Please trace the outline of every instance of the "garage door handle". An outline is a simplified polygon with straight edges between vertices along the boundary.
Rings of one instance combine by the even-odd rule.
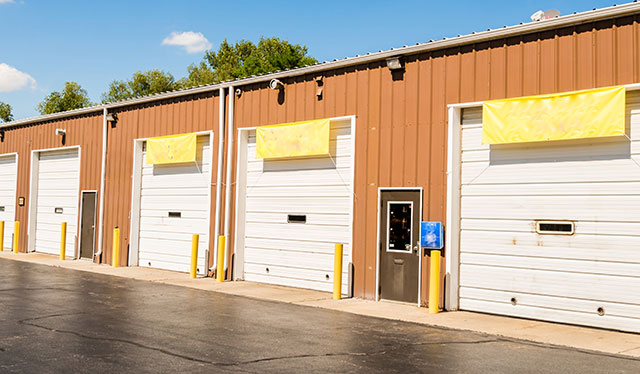
[[[398,265],[400,265],[404,264],[404,259],[394,259],[394,263]]]

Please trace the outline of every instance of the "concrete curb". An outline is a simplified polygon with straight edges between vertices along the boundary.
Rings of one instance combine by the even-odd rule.
[[[330,293],[241,281],[219,283],[211,278],[190,279],[188,274],[140,267],[127,267],[115,268],[82,260],[70,261],[61,261],[56,256],[32,253],[28,254],[6,252],[0,252],[0,258],[46,265],[75,270],[185,287],[234,295],[269,301],[289,303],[393,320],[416,323],[444,328],[470,331],[498,336],[509,339],[525,340],[535,343],[568,347],[578,350],[591,351],[636,358],[640,358],[640,334],[627,333],[607,330],[468,312],[449,312],[432,315],[427,313],[427,309],[407,304],[356,299],[333,300]]]

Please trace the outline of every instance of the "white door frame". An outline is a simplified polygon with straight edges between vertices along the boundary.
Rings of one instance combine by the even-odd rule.
[[[142,181],[142,168],[144,160],[142,158],[143,143],[152,137],[147,137],[143,138],[138,138],[133,140],[133,156],[132,183],[130,219],[129,239],[128,266],[139,266],[139,242],[140,220],[140,205]],[[213,174],[213,148],[214,132],[211,130],[205,131],[195,132],[196,136],[200,136],[209,135],[209,144],[210,156],[209,187],[207,190],[207,227],[211,227],[211,190]],[[205,263],[202,274],[207,274],[208,267],[207,258],[205,258]],[[212,242],[209,234],[209,241],[208,245]],[[171,136],[172,134],[166,135]]]
[[[76,230],[74,234],[75,253],[78,247],[78,239],[79,221],[80,213],[79,213],[81,185],[80,184],[82,169],[81,146],[71,146],[51,148],[41,149],[31,151],[31,161],[30,168],[31,174],[29,182],[29,200],[28,215],[27,238],[27,252],[35,252],[36,229],[37,225],[37,194],[38,192],[37,185],[39,169],[39,158],[35,156],[43,153],[77,149],[78,153],[78,199],[76,202],[77,215],[76,220]]]
[[[14,195],[15,193],[14,202],[14,207],[13,222],[15,222],[17,216],[18,204],[17,202],[18,198],[17,190],[18,184],[18,166],[19,154],[16,152],[12,152],[10,153],[0,154],[0,158],[15,156],[15,172],[16,184],[14,188]],[[0,248],[0,251],[5,250],[2,248]],[[6,229],[6,221],[5,223],[5,231]],[[10,243],[10,247],[14,244]],[[6,245],[6,243],[2,245]],[[13,228],[10,229],[13,230]]]
[[[234,250],[235,258],[233,266],[233,276],[234,280],[240,280],[244,279],[244,249],[245,219],[246,183],[246,149],[248,141],[248,136],[251,131],[255,131],[257,127],[250,127],[238,128],[238,144],[235,152],[236,160],[236,183],[235,194],[236,198],[235,211]],[[351,232],[351,250],[348,262],[353,263],[354,241],[354,233],[353,229],[354,221],[354,208],[355,196],[354,192],[355,182],[355,161],[356,115],[335,117],[329,118],[330,122],[345,121],[350,121],[351,141],[351,183],[349,187],[350,191],[349,231]]]
[[[88,193],[96,193],[96,200],[94,210],[94,220],[93,224],[94,228],[93,241],[93,249],[92,262],[95,255],[95,249],[96,245],[95,240],[96,225],[97,209],[97,204],[98,190],[81,190],[80,192],[79,211],[78,242],[76,253],[76,258],[81,259],[81,250],[80,246],[82,242],[82,230],[83,212],[84,214],[83,207],[83,194]]]
[[[419,209],[419,216],[421,221],[423,218],[423,187],[378,187],[376,212],[377,218],[377,223],[376,254],[376,274],[375,297],[376,302],[380,300],[380,244],[381,246],[380,237],[381,231],[380,209],[381,199],[383,191],[419,191],[420,198]],[[417,307],[421,307],[422,261],[422,249],[419,247],[419,254],[418,285]],[[418,235],[417,237],[420,241],[421,233],[421,224],[419,224]]]

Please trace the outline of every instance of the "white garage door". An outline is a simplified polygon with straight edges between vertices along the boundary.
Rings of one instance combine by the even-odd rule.
[[[493,146],[481,145],[482,123],[480,109],[463,110],[462,135],[460,278],[460,309],[640,332],[640,188],[640,104],[638,95],[627,93],[627,115],[631,139],[621,137]],[[575,224],[575,235],[537,234],[536,220],[557,220]]]
[[[244,242],[244,280],[328,291],[333,289],[334,244],[344,243],[343,263],[342,292],[346,294],[348,281],[347,273],[351,255],[352,160],[353,154],[351,121],[332,121],[330,136],[331,157],[321,157],[280,160],[268,160],[256,159],[255,132],[250,133],[247,149]]]
[[[75,258],[75,240],[77,233],[80,161],[78,149],[66,149],[68,150],[40,152],[37,164],[37,174],[36,205],[35,250],[39,252],[60,255],[61,223],[67,222],[66,250],[65,256],[69,258]]]
[[[15,216],[16,196],[17,168],[16,155],[10,155],[8,156],[0,156],[0,221],[5,221],[4,241],[3,248],[0,248],[0,250],[9,250],[12,246],[12,238]]]
[[[142,181],[141,185],[139,249],[138,266],[185,272],[190,271],[190,264],[193,234],[200,234],[197,266],[199,273],[204,272],[205,252],[208,248],[210,205],[209,194],[211,182],[211,162],[210,136],[197,136],[197,152],[196,163],[185,163],[162,165],[146,164],[146,153],[143,151]]]

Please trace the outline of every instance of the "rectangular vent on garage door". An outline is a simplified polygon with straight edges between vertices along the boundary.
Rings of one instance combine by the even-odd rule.
[[[169,218],[181,218],[181,212],[169,212],[168,215]]]
[[[573,235],[575,232],[575,226],[574,222],[568,221],[536,221],[536,232],[539,234],[544,234],[567,235]]]
[[[288,223],[302,223],[302,224],[306,223],[306,215],[293,215],[289,214],[287,220]]]
[[[4,212],[5,210],[5,206],[0,206],[0,212]]]

